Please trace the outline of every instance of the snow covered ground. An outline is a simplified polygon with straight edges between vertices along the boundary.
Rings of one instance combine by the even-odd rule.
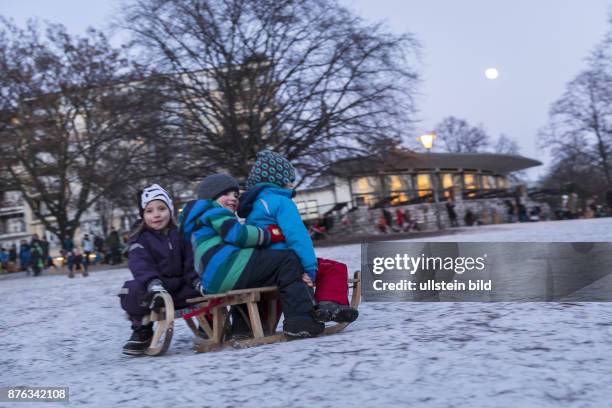
[[[130,331],[115,295],[124,280],[131,278],[128,269],[93,272],[89,278],[54,276],[31,277],[11,276],[0,280],[0,295],[3,312],[0,316],[0,386],[70,386],[70,406],[112,407],[120,404],[125,407],[227,407],[384,407],[388,406],[435,407],[591,407],[612,406],[612,303],[362,303],[360,319],[338,335],[240,350],[229,349],[205,354],[193,354],[188,327],[178,323],[170,353],[160,358],[131,358],[119,352]],[[462,234],[428,239],[439,241],[612,241],[612,218],[474,228]],[[348,263],[351,270],[359,269],[360,248],[359,244],[318,249],[318,255]],[[17,406],[68,406],[53,404],[23,404]]]

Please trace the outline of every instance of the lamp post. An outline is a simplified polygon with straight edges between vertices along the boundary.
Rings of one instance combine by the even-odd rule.
[[[428,166],[431,170],[431,180],[434,199],[434,209],[438,230],[442,230],[442,226],[440,217],[438,192],[435,172],[431,164],[431,151],[434,141],[436,137],[435,133],[431,132],[422,135],[417,138],[422,144],[427,151],[428,162]]]

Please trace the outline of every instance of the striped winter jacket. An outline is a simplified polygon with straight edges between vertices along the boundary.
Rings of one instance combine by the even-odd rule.
[[[233,289],[238,279],[244,270],[253,253],[255,247],[266,246],[270,244],[272,238],[267,230],[253,226],[240,224],[233,212],[221,206],[214,200],[196,200],[188,203],[184,206],[179,218],[179,227],[184,238],[192,243],[195,270],[200,276],[202,286],[207,293],[222,293]]]

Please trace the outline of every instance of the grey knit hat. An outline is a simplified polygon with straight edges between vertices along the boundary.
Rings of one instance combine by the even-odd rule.
[[[250,188],[257,184],[266,182],[275,184],[281,187],[294,182],[296,177],[294,168],[288,160],[280,154],[267,150],[258,152],[255,164],[252,167],[246,183],[246,187]]]
[[[223,173],[219,173],[208,176],[202,180],[196,189],[196,194],[198,199],[215,199],[224,194],[230,191],[234,191],[239,192],[239,184],[232,176]]]

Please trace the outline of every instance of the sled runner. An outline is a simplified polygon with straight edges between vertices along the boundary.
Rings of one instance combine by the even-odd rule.
[[[152,311],[144,323],[154,322],[154,334],[151,344],[145,353],[151,356],[161,356],[167,351],[172,339],[174,324],[174,320],[182,318],[195,335],[195,352],[206,352],[230,345],[237,348],[245,348],[291,340],[281,332],[275,332],[281,315],[278,291],[276,287],[263,287],[230,291],[225,293],[208,295],[186,301],[193,306],[175,311],[171,296],[167,293],[157,294],[163,299],[164,307]],[[232,340],[229,335],[229,308],[244,305],[247,311],[245,319],[248,323],[252,337],[240,340]],[[358,310],[361,297],[361,275],[358,270],[349,281],[349,289],[352,289],[350,306]],[[326,327],[323,334],[332,334],[340,332],[351,323],[335,323]],[[265,305],[261,311],[258,303]]]

